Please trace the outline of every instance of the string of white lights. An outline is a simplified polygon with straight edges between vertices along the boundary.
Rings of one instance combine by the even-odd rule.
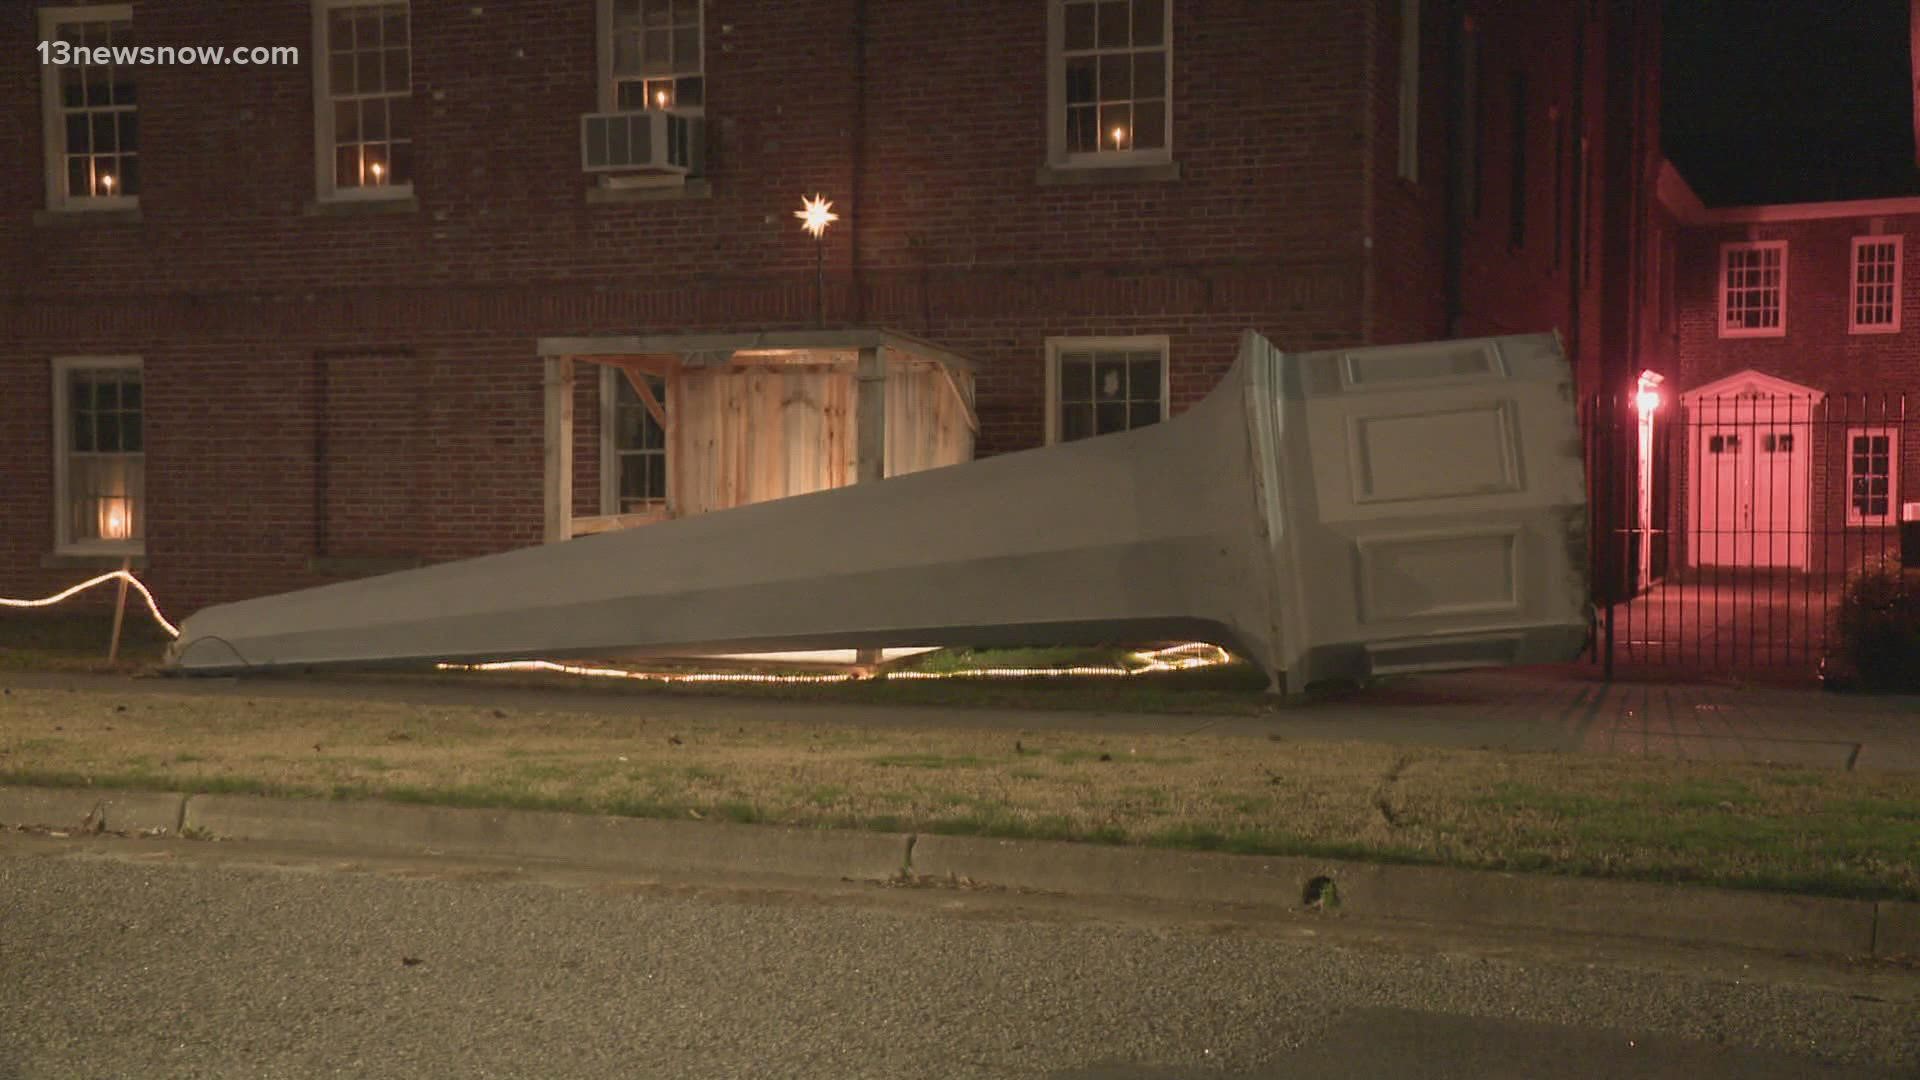
[[[107,582],[124,578],[141,596],[153,618],[170,637],[178,638],[180,633],[177,627],[164,617],[150,591],[140,579],[129,570],[116,570],[82,582],[53,595],[38,599],[19,599],[0,597],[0,607],[27,608],[37,608],[48,607],[62,602],[86,590]]]
[[[1230,664],[1232,656],[1219,646],[1196,642],[1125,654],[1131,665],[1090,665],[1042,668],[981,668],[942,672],[906,671],[880,672],[877,680],[929,680],[985,678],[1125,677]],[[860,676],[847,673],[779,675],[738,672],[691,672],[649,671],[567,664],[548,660],[515,660],[473,664],[437,663],[438,670],[484,672],[547,672],[586,677],[674,683],[728,683],[812,684],[856,682]]]

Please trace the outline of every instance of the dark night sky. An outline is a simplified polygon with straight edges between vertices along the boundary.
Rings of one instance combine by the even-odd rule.
[[[1663,106],[1662,125],[1665,153],[1709,206],[1867,198],[1920,193],[1920,172],[1915,166],[1907,0],[1666,0],[1664,13]]]

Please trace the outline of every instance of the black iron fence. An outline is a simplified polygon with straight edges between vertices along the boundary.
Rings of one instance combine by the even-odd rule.
[[[1920,423],[1904,396],[1891,394],[1811,396],[1762,390],[1710,397],[1630,396],[1589,398],[1583,405],[1591,509],[1590,542],[1596,621],[1591,658],[1606,668],[1672,668],[1698,673],[1758,671],[1811,675],[1836,656],[1835,616],[1850,580],[1887,565],[1920,565]]]

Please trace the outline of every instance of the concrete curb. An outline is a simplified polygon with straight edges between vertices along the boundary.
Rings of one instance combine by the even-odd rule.
[[[381,847],[422,854],[469,854],[502,855],[659,871],[753,871],[807,877],[886,878],[902,871],[905,855],[905,839],[888,834],[845,830],[814,830],[525,811],[276,799],[245,796],[191,796],[185,807],[185,827],[219,837],[264,841]]]
[[[1224,903],[1293,911],[1308,909],[1310,888],[1338,899],[1323,906],[1345,917],[1621,936],[1809,954],[1920,958],[1920,903],[1859,901],[1693,887],[1291,857],[1263,857],[1070,843],[673,821],[544,812],[229,796],[0,787],[0,824],[78,828],[97,808],[112,831],[193,830],[228,839],[379,848],[407,853],[511,856],[652,872],[696,871],[765,873],[807,878],[881,880],[901,874],[1036,890],[1181,902]]]
[[[0,787],[0,824],[24,824],[79,831],[91,821],[101,829],[119,832],[162,832],[170,834],[180,831],[186,797],[180,794],[62,788]]]

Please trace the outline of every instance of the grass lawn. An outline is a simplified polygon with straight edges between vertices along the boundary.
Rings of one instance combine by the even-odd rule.
[[[159,663],[169,639],[153,621],[138,595],[129,595],[118,663],[107,663],[112,621],[111,611],[77,610],[0,609],[0,671],[21,671],[128,672],[151,668]],[[91,590],[86,597],[95,604],[113,601],[115,587],[110,583]]]
[[[703,710],[703,721],[550,712],[506,713],[491,708],[11,688],[0,700],[0,782],[390,800],[835,827],[1045,838],[1255,853],[1301,854],[1710,884],[1855,897],[1920,899],[1920,775],[1832,772],[1767,766],[1618,757],[1394,747],[1370,743],[1282,741],[1260,736],[1108,736],[1035,730],[869,729]]]

